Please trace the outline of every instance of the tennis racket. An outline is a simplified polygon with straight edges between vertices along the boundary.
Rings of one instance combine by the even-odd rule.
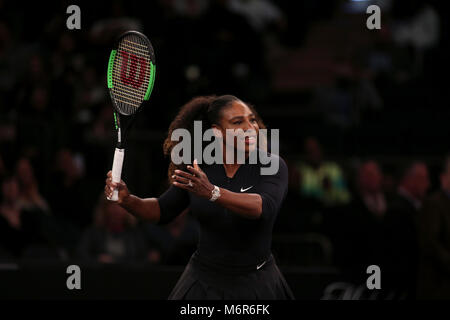
[[[121,181],[122,168],[125,152],[125,137],[143,103],[149,100],[154,84],[156,68],[154,51],[151,43],[145,35],[136,31],[128,31],[121,35],[117,40],[110,54],[107,73],[107,84],[111,98],[114,110],[114,122],[117,133],[117,142],[115,150],[112,168],[112,181],[116,183]],[[118,201],[118,190],[114,190],[109,200],[114,201]]]

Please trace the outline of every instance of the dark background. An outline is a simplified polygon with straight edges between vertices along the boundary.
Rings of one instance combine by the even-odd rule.
[[[164,158],[162,148],[168,126],[180,107],[194,96],[208,94],[232,94],[255,105],[268,128],[280,128],[280,153],[290,168],[290,190],[274,229],[273,251],[297,298],[318,299],[326,297],[325,286],[339,280],[354,286],[365,285],[366,267],[371,264],[383,265],[384,255],[366,257],[367,252],[383,251],[386,245],[384,221],[360,218],[353,200],[358,198],[357,172],[367,159],[377,163],[382,173],[381,193],[386,194],[388,213],[404,170],[415,160],[427,166],[430,183],[427,196],[438,190],[441,166],[449,149],[447,66],[448,15],[441,1],[381,1],[381,30],[367,30],[365,8],[374,1],[242,1],[246,4],[267,5],[264,10],[239,11],[234,4],[241,1],[199,0],[117,1],[84,1],[24,4],[0,0],[0,180],[2,184],[1,202],[6,203],[5,190],[11,179],[18,181],[17,206],[21,223],[13,228],[14,218],[4,218],[0,239],[0,286],[3,297],[70,297],[65,288],[65,266],[72,264],[84,265],[88,285],[82,287],[86,297],[124,297],[127,288],[138,298],[165,299],[195,247],[197,226],[187,215],[170,227],[155,227],[127,219],[109,224],[98,217],[111,208],[101,200],[106,171],[110,170],[115,142],[111,104],[106,85],[106,67],[113,39],[124,30],[137,29],[147,35],[155,49],[157,69],[155,86],[149,102],[145,104],[130,135],[122,176],[133,193],[142,197],[159,196],[167,186],[168,159]],[[344,200],[330,201],[303,193],[301,168],[315,151],[321,154],[324,163],[332,163],[340,172],[336,190],[347,194]],[[82,243],[95,228],[114,233],[139,231],[144,249],[141,253],[106,263],[98,258],[100,253]],[[81,8],[81,30],[68,30],[66,8],[75,3]],[[378,298],[403,299],[405,286],[382,291]],[[112,288],[108,284],[116,278],[134,279]],[[424,16],[431,17],[424,29],[413,29]],[[368,298],[372,293],[365,292],[358,298]],[[326,179],[319,188],[328,189]],[[26,190],[37,196],[30,200]],[[308,140],[312,149],[304,148]],[[362,244],[357,249],[351,243]]]

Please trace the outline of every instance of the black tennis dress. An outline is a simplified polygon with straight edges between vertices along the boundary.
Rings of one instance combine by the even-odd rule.
[[[276,264],[271,252],[272,230],[277,214],[286,195],[288,182],[288,171],[284,160],[278,156],[279,168],[275,175],[261,175],[260,168],[268,165],[243,163],[232,178],[227,177],[223,164],[204,165],[202,168],[211,183],[227,190],[239,193],[259,193],[262,199],[262,213],[259,219],[247,219],[207,199],[198,197],[183,189],[172,186],[158,198],[161,214],[159,224],[166,224],[188,207],[192,215],[200,222],[200,238],[197,248],[169,297],[169,300],[246,299],[294,299],[293,294]]]

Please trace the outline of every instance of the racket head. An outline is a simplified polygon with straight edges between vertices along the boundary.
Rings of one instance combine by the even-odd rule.
[[[144,101],[149,100],[154,84],[156,72],[156,65],[153,47],[149,39],[143,34],[137,31],[128,31],[120,35],[111,51],[108,63],[107,80],[107,84],[114,107],[119,114],[126,115],[131,115],[137,112],[140,108]]]

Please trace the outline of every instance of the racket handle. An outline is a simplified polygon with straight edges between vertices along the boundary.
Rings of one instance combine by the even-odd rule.
[[[116,183],[120,182],[121,178],[122,168],[124,157],[124,149],[120,149],[116,148],[115,150],[113,163],[112,170],[112,180],[115,184]],[[109,200],[114,201],[118,201],[118,190],[114,188],[112,195],[109,199]]]

